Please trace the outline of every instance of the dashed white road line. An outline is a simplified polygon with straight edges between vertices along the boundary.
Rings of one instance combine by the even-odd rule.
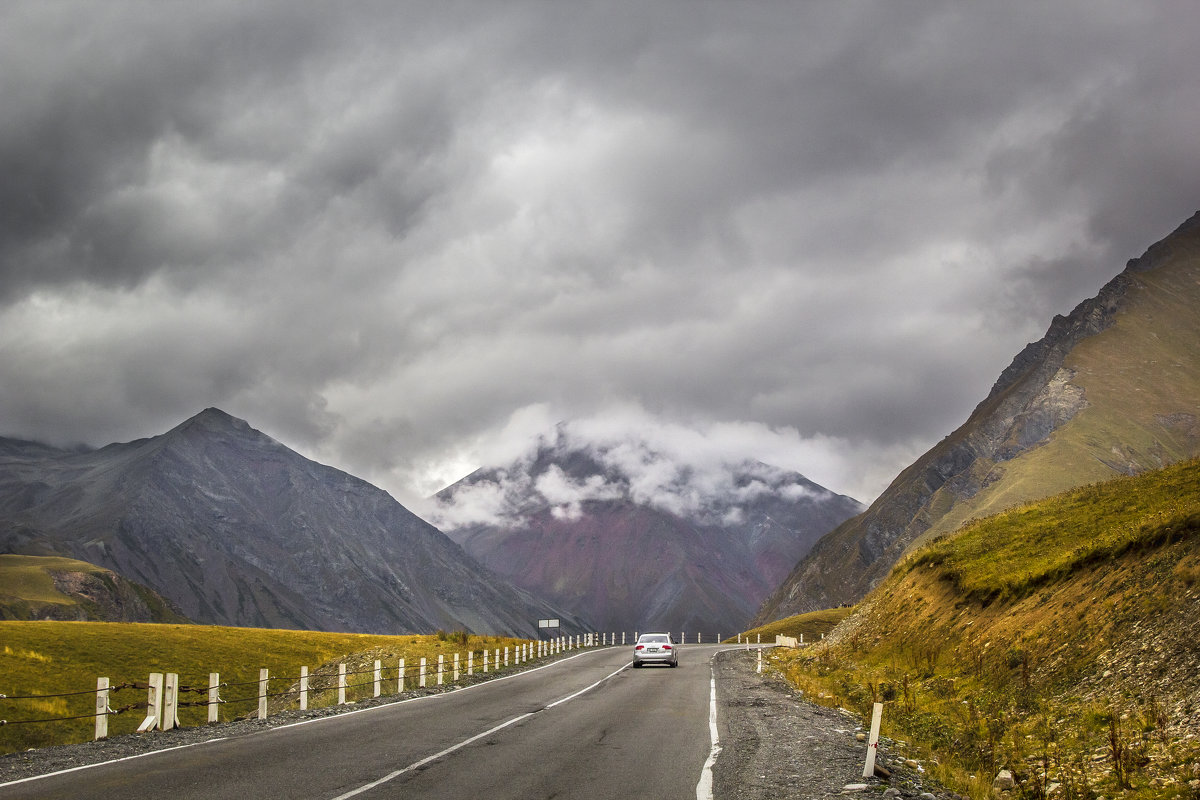
[[[457,751],[492,734],[516,724],[539,712],[528,712],[504,722],[488,730],[468,738],[441,751],[388,774],[376,780],[337,796],[331,800],[346,800],[389,782],[400,776],[418,769],[434,761]],[[540,711],[547,710],[570,701],[588,692],[627,668],[630,664],[626,664],[587,687],[544,706]]]

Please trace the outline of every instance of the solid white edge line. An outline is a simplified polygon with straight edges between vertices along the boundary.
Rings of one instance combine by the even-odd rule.
[[[332,798],[332,800],[346,800],[384,784],[396,778],[452,753],[494,733],[527,719],[537,712],[528,712],[498,725],[484,732],[475,735],[443,750],[364,785]],[[540,711],[550,709],[574,699],[593,689],[629,667],[628,663],[587,687],[543,707]]]
[[[492,679],[438,694],[425,695],[331,715],[273,727],[250,735],[270,733],[313,723],[326,722],[355,714],[379,710],[406,703],[447,697],[465,691],[532,674],[541,670],[560,665],[589,654],[602,651],[590,650],[578,653],[535,668]],[[0,783],[0,788],[48,778],[168,752],[223,741],[230,737],[217,737],[212,739],[150,751],[120,758],[70,768]]]
[[[149,751],[93,764],[82,765],[36,776],[32,776],[1,783],[0,788],[11,786],[54,776],[63,775],[107,764],[114,764],[172,751],[195,747],[225,740],[229,737],[219,737],[211,739],[157,750]]]
[[[712,769],[721,750],[719,743],[717,724],[716,684],[715,664],[710,660],[711,669],[710,681],[709,727],[711,746],[710,753],[703,766],[699,780],[696,787],[696,800],[713,800],[713,780]]]

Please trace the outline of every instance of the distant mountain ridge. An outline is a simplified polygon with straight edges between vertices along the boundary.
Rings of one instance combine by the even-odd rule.
[[[1200,453],[1200,212],[1128,265],[1093,298],[1080,304],[1067,316],[1056,316],[1044,337],[1021,351],[965,423],[903,471],[865,513],[846,522],[820,541],[764,604],[755,620],[759,624],[797,613],[856,602],[878,583],[907,549],[926,538],[953,530],[965,521],[1082,485],[1175,463]]]
[[[464,628],[479,633],[535,633],[538,619],[562,613],[489,573],[444,535],[400,505],[385,492],[344,472],[310,461],[232,416],[211,407],[163,435],[86,452],[64,451],[28,442],[0,439],[0,553],[67,556],[97,564],[159,591],[196,622],[230,625],[392,633]]]
[[[685,464],[675,464],[639,444],[622,443],[603,445],[581,441],[561,426],[554,436],[544,440],[526,457],[504,466],[481,469],[437,494],[444,515],[433,517],[439,526],[480,561],[518,585],[591,620],[602,629],[662,629],[716,633],[741,631],[767,593],[784,577],[792,564],[824,533],[863,508],[857,501],[830,491],[795,473],[749,461],[703,473]],[[451,513],[458,504],[469,505],[473,498],[485,498],[492,518],[455,523]]]

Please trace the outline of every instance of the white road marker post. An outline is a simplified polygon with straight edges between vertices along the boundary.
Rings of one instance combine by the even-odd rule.
[[[403,693],[405,688],[405,658],[399,658],[398,665],[398,673],[397,694]]]
[[[164,696],[162,726],[162,730],[166,731],[174,729],[178,724],[177,708],[178,704],[179,676],[175,673],[167,673],[164,677]]]
[[[219,722],[219,708],[222,701],[219,694],[220,686],[220,674],[216,672],[209,673],[207,716],[207,723],[214,724]]]
[[[879,741],[881,718],[883,707],[882,703],[876,702],[873,706],[872,719],[866,760],[863,773],[863,778],[868,778],[874,775],[875,762]]]
[[[346,704],[346,665],[344,662],[339,664],[338,675],[338,704],[341,705]]]
[[[96,710],[94,740],[106,739],[108,730],[109,698],[110,679],[106,677],[98,677],[95,706]]]
[[[468,651],[467,658],[467,676],[473,676],[474,670],[473,651]]]
[[[419,688],[426,688],[427,662],[427,658],[421,657],[419,664]]]
[[[163,673],[150,673],[148,681],[147,715],[136,731],[141,733],[150,731],[161,726],[161,714],[163,690]]]
[[[486,674],[489,672],[489,650],[485,648],[482,652],[483,654],[483,673]]]
[[[263,720],[267,719],[268,714],[267,703],[269,672],[268,668],[260,668],[259,675],[258,717],[258,719]]]
[[[460,654],[456,651],[453,655],[452,682],[457,683],[460,676]]]
[[[309,675],[309,671],[307,666],[301,666],[300,670],[299,689],[299,707],[302,712],[308,709]]]
[[[761,674],[762,670],[762,650],[761,648],[757,650],[757,672]]]
[[[373,697],[378,698],[381,696],[382,686],[382,669],[381,660],[375,659],[373,667]]]
[[[439,686],[443,685],[444,677],[444,670],[445,666],[444,659],[444,654],[438,654],[437,671],[437,685]]]

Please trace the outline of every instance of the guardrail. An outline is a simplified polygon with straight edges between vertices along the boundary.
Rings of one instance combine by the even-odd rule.
[[[179,710],[185,708],[207,708],[207,723],[221,722],[221,707],[248,707],[233,718],[268,718],[270,701],[289,697],[287,706],[307,711],[316,697],[332,700],[324,705],[346,705],[349,692],[361,696],[363,687],[370,687],[371,699],[381,697],[385,690],[400,695],[407,690],[458,683],[464,675],[485,674],[576,649],[618,645],[617,632],[584,634],[523,642],[516,646],[438,655],[435,663],[423,657],[411,664],[402,657],[387,666],[377,659],[368,669],[350,670],[345,662],[338,664],[336,674],[330,669],[311,674],[307,666],[300,667],[297,675],[272,677],[267,669],[260,669],[257,681],[221,682],[219,672],[210,672],[206,685],[182,685],[177,673],[151,673],[146,681],[111,682],[108,676],[97,677],[95,688],[61,693],[12,695],[0,694],[0,705],[12,719],[0,718],[0,728],[93,719],[95,740],[107,738],[110,717],[133,713],[143,718],[136,731],[143,733],[180,727]],[[93,712],[39,717],[35,709],[47,707],[48,701],[94,694],[95,703]],[[689,634],[680,631],[680,644],[721,643],[720,635]],[[630,639],[621,631],[619,645],[632,644],[639,637],[636,631]],[[21,714],[20,705],[23,701],[34,707],[29,714]],[[370,675],[368,680],[353,682],[354,676]],[[135,699],[137,692],[145,692],[145,700]],[[114,706],[118,696],[127,702]]]

